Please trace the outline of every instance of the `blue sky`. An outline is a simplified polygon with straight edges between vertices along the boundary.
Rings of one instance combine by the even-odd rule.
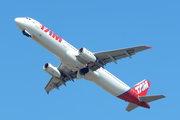
[[[180,82],[180,72],[179,74],[180,62],[179,50],[180,42],[180,18],[179,14],[180,10],[180,0],[169,1],[165,0],[131,0],[127,1],[123,0],[113,0],[109,1],[105,0],[82,0],[72,1],[68,0],[64,1],[34,0],[29,1],[21,0],[15,1],[2,1],[0,6],[1,16],[0,22],[1,26],[0,47],[1,60],[0,68],[1,80],[0,89],[1,93],[0,104],[0,119],[3,120],[42,120],[65,119],[96,120],[103,119],[101,120],[140,119],[153,120],[151,119],[166,120],[172,119],[174,120],[179,118],[179,94],[178,89]],[[47,95],[44,88],[51,77],[43,69],[43,65],[47,62],[57,66],[61,63],[54,55],[29,38],[25,37],[17,27],[14,22],[15,17],[28,17],[36,19],[49,28],[68,42],[78,49],[81,47],[85,47],[91,51],[96,52],[142,45],[152,46],[152,50],[147,50],[136,54],[130,59],[128,58],[120,60],[117,65],[113,63],[107,64],[105,68],[124,82],[131,87],[142,80],[147,79],[152,83],[147,95],[164,94],[167,98],[150,103],[151,109],[146,109],[140,107],[130,112],[126,112],[127,103],[111,95],[92,82],[84,80],[75,80],[75,82],[68,82],[66,87],[61,86],[59,91],[55,89]]]

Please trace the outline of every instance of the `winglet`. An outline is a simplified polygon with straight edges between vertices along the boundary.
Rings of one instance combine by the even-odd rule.
[[[47,93],[48,95],[50,91],[47,91]]]
[[[151,49],[153,48],[149,46],[150,51]]]

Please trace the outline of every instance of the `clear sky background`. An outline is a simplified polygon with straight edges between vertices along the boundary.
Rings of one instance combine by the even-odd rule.
[[[0,8],[1,13],[0,20],[0,52],[1,56],[0,73],[1,77],[0,82],[0,89],[1,93],[0,100],[0,120],[63,120],[67,119],[88,120],[121,120],[125,119],[168,120],[172,120],[179,119],[179,101],[180,97],[179,93],[180,75],[180,48],[180,1],[178,0],[104,0],[53,0],[21,0],[9,1],[1,1]],[[146,109],[140,107],[130,112],[126,112],[127,103],[111,95],[92,82],[84,80],[75,80],[75,82],[67,82],[67,86],[61,86],[59,90],[53,89],[48,96],[44,88],[52,76],[44,72],[43,65],[48,62],[56,66],[60,64],[58,58],[31,39],[24,36],[15,24],[14,19],[17,17],[29,17],[34,18],[49,28],[68,42],[78,49],[83,46],[93,52],[103,51],[143,45],[152,46],[152,50],[148,50],[138,53],[131,58],[126,58],[119,61],[117,65],[113,63],[107,64],[105,68],[124,82],[131,87],[142,80],[147,79],[152,83],[147,95],[164,94],[167,98],[150,103],[151,109]]]

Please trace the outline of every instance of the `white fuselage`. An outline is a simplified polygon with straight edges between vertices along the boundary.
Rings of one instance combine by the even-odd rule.
[[[47,28],[43,25],[37,21],[33,19],[29,18],[16,18],[15,21],[17,25],[20,29],[21,31],[25,29],[26,30],[30,33],[31,33],[33,37],[31,37],[31,38],[49,51],[59,58],[60,61],[67,67],[73,71],[77,71],[85,67],[87,66],[78,61],[76,57],[78,54],[78,50],[71,45],[63,39],[59,38],[61,39],[56,40],[57,34],[54,38],[52,37],[54,33]],[[105,90],[111,94],[117,97],[117,96],[121,95],[126,92],[131,88],[128,86],[120,80],[103,68],[101,67],[95,71],[91,71],[91,70],[83,77],[84,79],[92,81]]]

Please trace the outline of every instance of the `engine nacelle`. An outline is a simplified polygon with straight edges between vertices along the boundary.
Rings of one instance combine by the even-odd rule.
[[[45,71],[46,72],[53,77],[55,77],[60,78],[61,74],[60,72],[56,67],[49,63],[46,63],[43,67],[43,68]]]
[[[88,62],[95,62],[97,58],[93,55],[94,54],[85,48],[81,47],[78,52],[80,56]]]

